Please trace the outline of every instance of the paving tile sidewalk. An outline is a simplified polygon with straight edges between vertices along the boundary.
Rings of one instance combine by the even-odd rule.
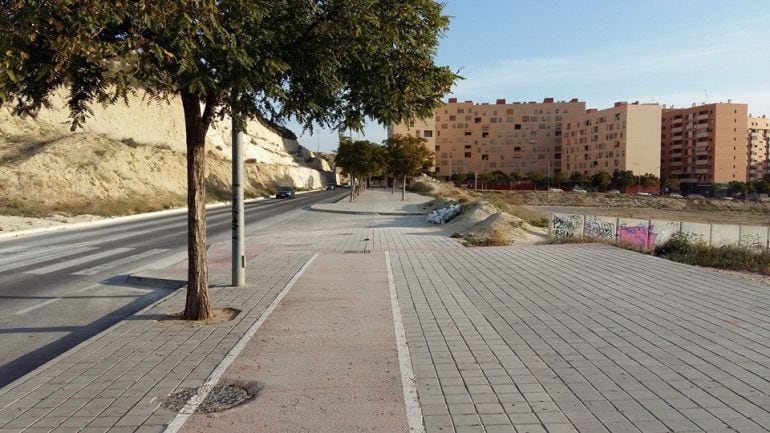
[[[200,386],[226,353],[313,254],[338,255],[341,264],[377,259],[380,251],[388,251],[427,433],[572,432],[701,433],[770,431],[770,294],[768,286],[604,245],[560,245],[465,249],[417,217],[394,217],[309,212],[272,232],[254,236],[248,242],[250,289],[215,287],[226,283],[227,273],[220,266],[212,271],[216,305],[244,305],[240,320],[224,326],[197,328],[175,327],[155,322],[156,315],[181,309],[184,295],[181,291],[149,310],[107,331],[0,391],[0,432],[35,431],[107,431],[161,431],[174,415],[158,408],[158,399],[177,387]],[[214,262],[225,256],[226,245],[212,247]],[[299,301],[312,300],[298,291]],[[306,289],[314,284],[308,274]]]
[[[735,279],[713,272],[607,246],[562,245],[413,252],[406,251],[393,254],[394,271],[427,432],[502,432],[769,432],[770,428],[770,295],[769,287]]]
[[[394,216],[421,215],[425,215],[429,212],[422,206],[433,199],[429,197],[409,192],[406,193],[404,202],[401,199],[401,192],[397,190],[395,193],[391,193],[390,189],[380,188],[370,188],[365,190],[351,203],[347,197],[335,203],[313,204],[310,209],[317,211],[343,213],[364,215],[368,214],[375,215],[390,215]]]
[[[243,310],[234,320],[211,326],[199,326],[157,321],[165,314],[182,311],[184,303],[184,290],[179,290],[158,303],[92,338],[0,390],[0,433],[50,431],[60,432],[131,431],[162,432],[175,414],[160,407],[160,399],[176,389],[200,386],[250,326],[254,323],[287,283],[313,254],[306,252],[273,252],[254,255],[247,268],[248,288],[227,287],[226,273],[221,269],[212,268],[210,293],[215,307],[229,306]],[[184,278],[186,265],[157,272],[163,278]]]

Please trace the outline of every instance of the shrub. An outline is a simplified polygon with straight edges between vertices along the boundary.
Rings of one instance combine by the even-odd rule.
[[[655,254],[664,258],[683,263],[720,269],[754,272],[770,276],[770,252],[764,249],[756,250],[738,246],[730,245],[718,247],[710,246],[702,242],[692,242],[686,235],[677,234],[664,244],[656,249]]]

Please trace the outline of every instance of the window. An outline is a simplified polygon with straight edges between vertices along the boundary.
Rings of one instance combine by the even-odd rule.
[[[437,152],[440,151],[440,145],[436,145],[435,147],[435,151]]]
[[[481,123],[482,120],[481,117],[476,117],[475,116],[474,123],[479,124],[477,123]]]
[[[489,160],[489,154],[482,154],[481,156],[482,158],[480,159],[485,160]]]
[[[425,130],[423,134],[424,136],[429,138],[433,136],[433,131],[431,130]]]
[[[454,115],[450,115],[449,117],[449,121],[456,121],[456,116]]]
[[[472,153],[470,152],[465,152],[464,155],[465,158],[470,158],[472,157]]]
[[[515,124],[514,127],[515,130],[521,130],[521,124]]]
[[[472,134],[472,132],[470,131],[465,131],[464,134],[466,136],[471,136]]]
[[[462,108],[458,108],[457,111],[458,114],[464,114],[464,109]]]
[[[488,138],[489,134],[489,132],[485,132],[487,131],[483,132],[482,133],[482,138]]]

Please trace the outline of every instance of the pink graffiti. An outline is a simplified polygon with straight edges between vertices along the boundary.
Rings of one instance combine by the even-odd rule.
[[[620,242],[643,248],[650,249],[653,247],[657,234],[649,230],[649,227],[645,226],[630,227],[621,225],[619,229],[619,238]]]

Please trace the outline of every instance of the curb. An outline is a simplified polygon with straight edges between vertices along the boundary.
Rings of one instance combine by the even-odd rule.
[[[68,223],[25,230],[12,231],[5,233],[0,233],[0,240],[10,239],[54,231],[61,231],[70,230],[87,227],[96,227],[132,221],[139,221],[156,217],[179,214],[187,211],[187,207],[181,207],[172,209],[129,215],[125,216],[111,217],[90,221],[74,223]],[[231,205],[231,202],[227,201],[206,205],[206,209],[215,209]],[[269,199],[270,197],[261,197],[244,200],[244,204],[252,203]],[[297,195],[320,191],[321,189],[297,192]]]
[[[334,213],[342,214],[359,215],[369,215],[392,216],[424,216],[429,213],[407,212],[381,212],[359,211],[338,210],[324,209],[320,209],[310,206],[309,209],[313,211],[319,212]]]

